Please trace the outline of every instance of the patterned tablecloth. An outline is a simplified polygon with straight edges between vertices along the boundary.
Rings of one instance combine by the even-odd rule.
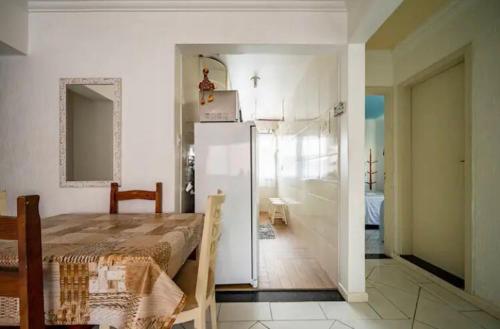
[[[46,324],[99,324],[108,325],[118,328],[171,328],[175,316],[183,307],[185,296],[172,279],[189,256],[201,241],[203,222],[203,214],[68,214],[42,219],[42,245],[44,261],[44,292],[46,319]],[[18,299],[12,298],[0,297],[0,324],[12,324],[19,322]],[[17,266],[17,242],[0,240],[0,266]]]

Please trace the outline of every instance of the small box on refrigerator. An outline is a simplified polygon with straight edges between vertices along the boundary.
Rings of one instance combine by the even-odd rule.
[[[240,122],[240,115],[239,98],[237,90],[225,90],[223,91],[213,91],[214,99],[212,102],[208,103],[208,102],[203,105],[200,104],[199,106],[200,122]]]

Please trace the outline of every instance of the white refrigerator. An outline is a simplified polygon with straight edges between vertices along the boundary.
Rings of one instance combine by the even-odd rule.
[[[222,211],[222,233],[219,243],[215,278],[216,284],[250,284],[257,287],[258,260],[257,247],[258,212],[257,205],[258,195],[257,191],[256,152],[256,130],[253,122],[226,122],[222,123],[195,123],[195,212],[205,212],[207,196],[211,194],[216,194],[219,188],[226,196]]]

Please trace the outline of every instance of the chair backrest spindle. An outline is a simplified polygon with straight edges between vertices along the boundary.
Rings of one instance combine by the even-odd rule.
[[[218,241],[221,235],[221,215],[222,205],[225,199],[225,195],[218,190],[219,194],[209,196],[206,209],[203,233],[200,249],[200,253],[196,289],[196,298],[199,304],[207,298],[205,297],[213,291],[210,290],[215,289],[215,271]]]
[[[158,182],[156,185],[156,191],[135,190],[123,191],[119,191],[119,187],[118,183],[111,183],[110,200],[110,214],[118,214],[118,202],[122,201],[138,199],[155,201],[155,213],[162,213],[162,201],[163,197],[162,190],[162,183]]]

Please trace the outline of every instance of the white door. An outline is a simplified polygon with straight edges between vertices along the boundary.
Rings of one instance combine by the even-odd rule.
[[[414,255],[459,277],[464,278],[465,243],[464,169],[465,152],[464,63],[459,64],[412,87],[412,147],[413,251]]]

